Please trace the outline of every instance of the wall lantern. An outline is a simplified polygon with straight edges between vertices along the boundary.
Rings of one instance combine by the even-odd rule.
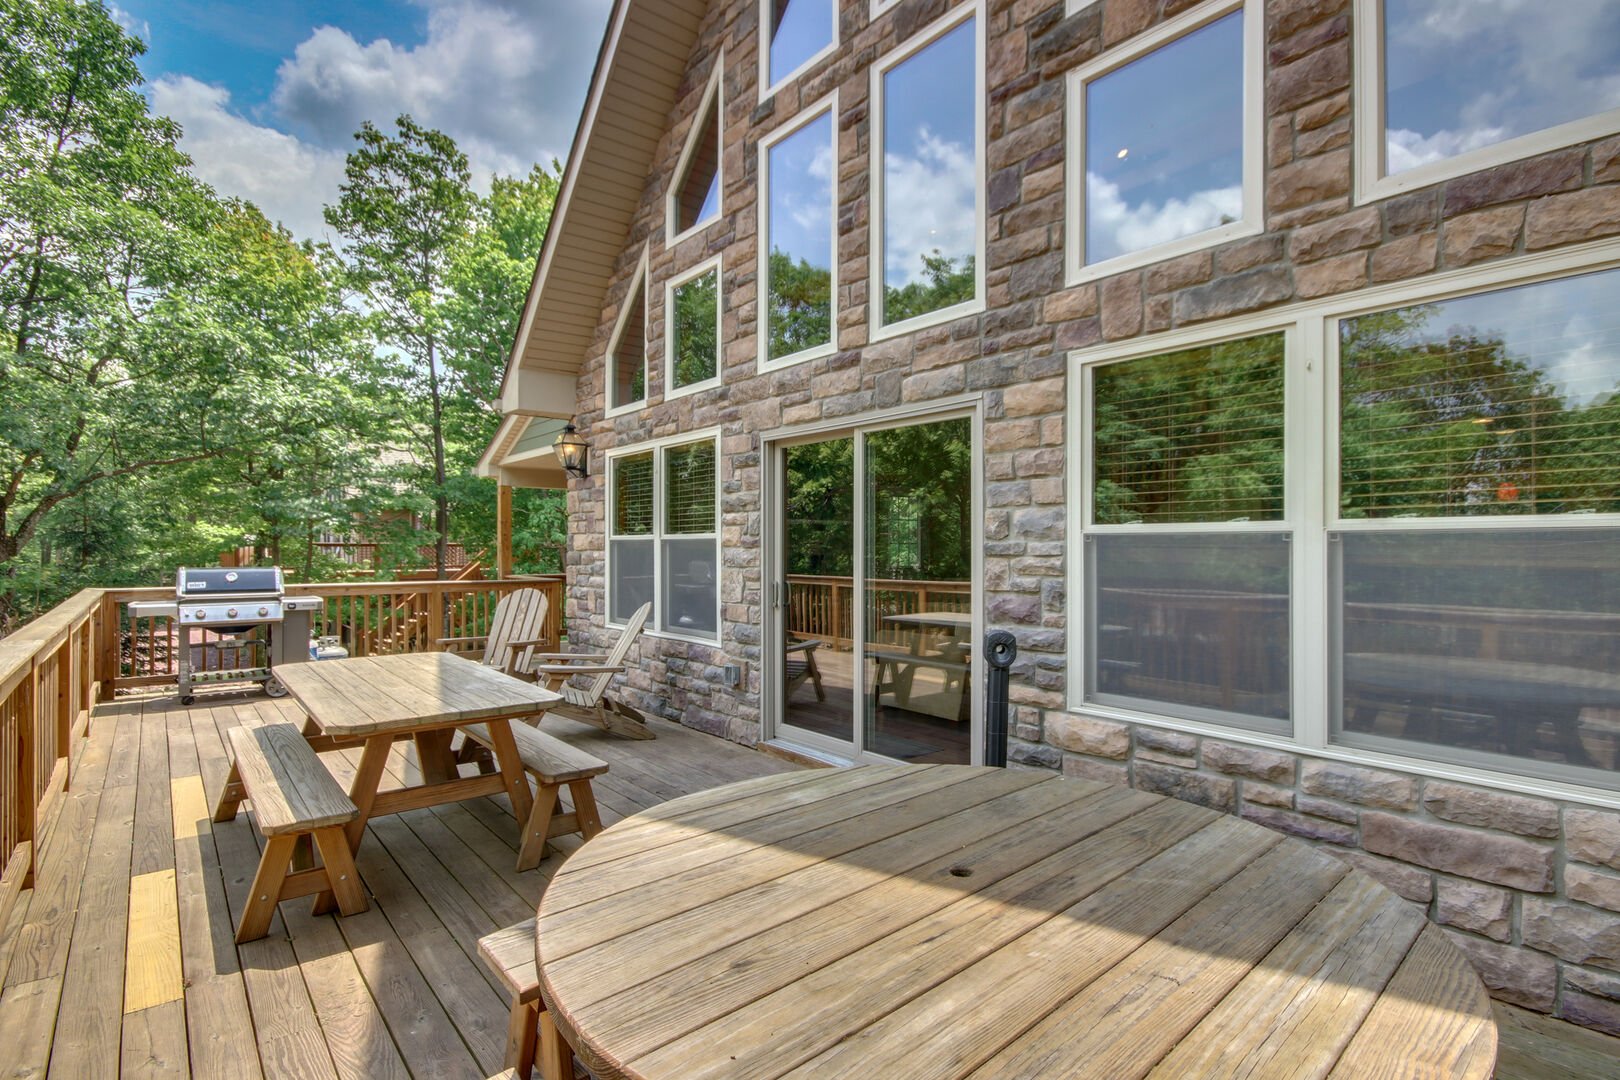
[[[570,476],[581,479],[588,477],[588,445],[570,420],[555,442],[555,453],[563,468]]]

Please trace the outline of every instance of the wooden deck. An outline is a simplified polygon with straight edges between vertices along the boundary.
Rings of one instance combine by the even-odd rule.
[[[475,956],[478,936],[533,915],[542,887],[563,860],[554,854],[531,872],[514,871],[516,827],[501,796],[371,821],[357,861],[373,906],[353,918],[310,917],[307,900],[285,903],[267,938],[237,947],[231,939],[263,842],[248,813],[218,826],[209,818],[228,767],[223,734],[245,715],[269,711],[298,719],[295,706],[254,694],[207,696],[187,709],[171,695],[129,698],[98,707],[35,889],[20,900],[0,949],[0,1076],[274,1078],[484,1077],[501,1071],[509,1002]],[[545,729],[610,761],[612,770],[594,783],[605,824],[672,797],[796,766],[660,720],[656,742],[626,742],[568,720],[547,719]],[[391,763],[396,783],[415,771],[401,743]],[[359,760],[353,753],[325,755],[340,777]]]
[[[292,712],[292,707],[255,694],[209,696],[187,710],[170,695],[129,698],[98,707],[35,889],[20,900],[0,947],[0,1076],[259,1078],[485,1077],[500,1071],[508,1002],[476,957],[477,936],[532,915],[541,890],[562,859],[554,855],[533,872],[514,872],[515,825],[500,799],[485,799],[375,820],[359,853],[359,869],[373,900],[370,911],[350,918],[310,917],[307,902],[289,902],[267,938],[236,947],[233,930],[263,842],[248,813],[216,826],[210,813],[227,768],[223,733],[247,714]],[[584,725],[548,718],[545,729],[612,762],[595,786],[605,822],[709,786],[795,768],[782,761],[655,719],[656,742],[620,741]],[[1500,1077],[1511,1080],[1563,1077],[1620,1077],[1620,1041],[1516,1009],[1502,1009]],[[402,743],[391,762],[396,782],[415,773]],[[356,756],[327,755],[335,773],[352,768]]]

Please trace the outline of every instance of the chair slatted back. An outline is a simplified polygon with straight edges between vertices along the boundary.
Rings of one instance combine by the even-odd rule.
[[[510,643],[539,640],[543,635],[549,601],[543,591],[524,587],[507,594],[499,600],[491,621],[482,661],[485,665],[509,674],[526,671],[535,647],[529,644],[515,651]]]
[[[630,648],[639,636],[650,613],[652,605],[649,601],[642,605],[627,621],[618,640],[607,655],[604,666],[617,666],[623,664]],[[599,702],[612,680],[614,673],[606,672],[593,677],[585,688],[564,687],[562,694],[571,703],[593,708]]]

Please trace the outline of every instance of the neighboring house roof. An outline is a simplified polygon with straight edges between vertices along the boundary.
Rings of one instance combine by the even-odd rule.
[[[594,340],[601,319],[606,290],[621,254],[686,71],[708,0],[617,0],[601,47],[581,121],[570,152],[502,385],[502,409],[507,415],[571,417],[575,406],[574,381]],[[505,423],[485,456],[490,469],[503,459],[491,456],[503,438],[515,438],[511,423]],[[481,460],[480,474],[492,475]]]

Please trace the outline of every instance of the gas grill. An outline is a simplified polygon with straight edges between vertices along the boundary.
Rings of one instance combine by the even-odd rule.
[[[309,660],[311,613],[323,607],[322,597],[285,596],[283,572],[280,567],[182,568],[177,572],[175,601],[130,603],[130,617],[167,617],[178,629],[178,688],[182,704],[193,703],[198,685],[245,682],[259,682],[272,697],[287,693],[272,673],[275,665]],[[223,662],[228,655],[233,662],[229,667]]]

